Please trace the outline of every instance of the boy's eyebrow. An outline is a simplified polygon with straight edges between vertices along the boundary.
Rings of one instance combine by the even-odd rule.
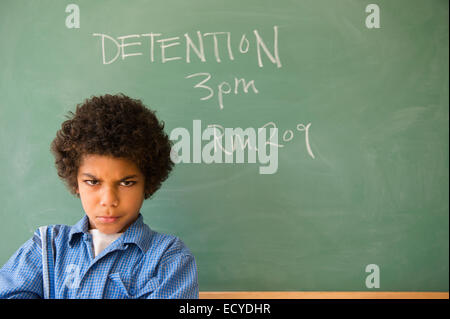
[[[119,180],[121,181],[128,180],[126,179],[135,178],[139,176],[135,174],[134,175],[130,175],[126,176]],[[83,173],[82,175],[84,175],[90,178],[97,179],[98,179],[97,177],[91,174],[87,173]]]

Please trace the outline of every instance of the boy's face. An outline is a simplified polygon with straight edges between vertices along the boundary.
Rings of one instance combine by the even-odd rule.
[[[126,159],[100,155],[84,155],[77,173],[78,186],[77,193],[79,193],[83,207],[89,219],[91,229],[97,229],[103,233],[110,234],[120,232],[124,232],[137,218],[144,199],[144,185],[145,179],[139,168],[132,162]]]

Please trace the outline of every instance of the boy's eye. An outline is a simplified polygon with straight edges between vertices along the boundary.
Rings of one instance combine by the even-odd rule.
[[[120,185],[127,187],[128,187],[132,186],[138,182],[135,181],[124,181],[120,182]],[[95,180],[85,180],[84,182],[89,185],[92,186],[97,186],[99,183],[99,181]]]
[[[128,187],[133,185],[137,183],[134,181],[123,181],[122,180],[121,185]]]
[[[98,184],[98,181],[96,180],[85,180],[85,184],[86,183],[91,186],[94,186]]]

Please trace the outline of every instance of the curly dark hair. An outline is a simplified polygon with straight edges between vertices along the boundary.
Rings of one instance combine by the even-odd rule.
[[[116,95],[94,96],[77,105],[75,113],[71,112],[66,116],[68,120],[64,121],[51,144],[51,150],[54,155],[58,176],[65,182],[71,193],[79,197],[77,193],[77,176],[82,157],[89,154],[113,156],[119,158],[125,158],[135,163],[145,177],[144,198],[148,199],[160,188],[163,181],[167,179],[174,165],[170,157],[172,143],[164,131],[164,122],[157,119],[155,112],[147,108],[141,100],[133,99],[121,93]]]

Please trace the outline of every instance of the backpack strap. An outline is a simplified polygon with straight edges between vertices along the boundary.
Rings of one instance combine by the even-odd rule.
[[[53,243],[53,239],[52,228],[47,226],[43,226],[38,228],[41,236],[42,252],[43,280],[44,299],[51,299],[55,298],[54,291],[54,260]]]

